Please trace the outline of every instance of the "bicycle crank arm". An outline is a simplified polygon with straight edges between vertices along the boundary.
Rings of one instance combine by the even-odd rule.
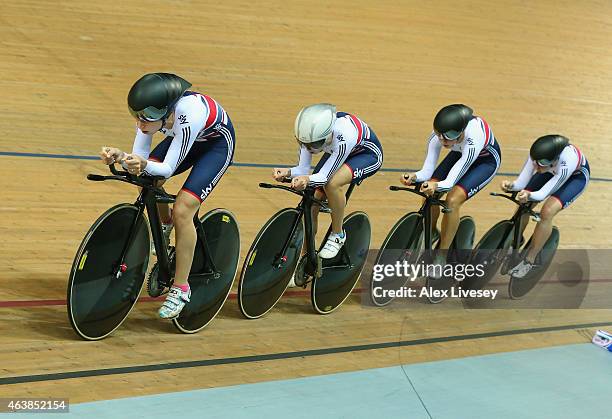
[[[208,281],[212,279],[218,279],[222,276],[220,272],[207,271],[209,272],[205,272],[194,274],[190,274],[189,277],[191,279],[205,279]]]
[[[323,266],[323,270],[337,269],[345,270],[350,269],[354,267],[354,265],[340,262],[340,263],[332,265],[328,265],[324,267]]]

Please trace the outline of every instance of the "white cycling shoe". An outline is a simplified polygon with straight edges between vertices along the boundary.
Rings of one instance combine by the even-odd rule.
[[[158,312],[160,318],[165,319],[172,319],[178,317],[180,313],[184,307],[190,300],[191,294],[191,290],[184,292],[180,288],[172,286],[162,306]]]
[[[516,266],[512,269],[510,271],[511,276],[515,278],[520,279],[524,278],[536,265],[524,259]]]
[[[326,242],[323,248],[319,253],[319,256],[323,259],[330,259],[335,257],[343,246],[346,241],[347,236],[345,231],[343,231],[342,236],[335,233],[331,233]]]

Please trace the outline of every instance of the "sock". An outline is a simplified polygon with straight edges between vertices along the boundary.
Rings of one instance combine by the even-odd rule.
[[[331,233],[335,236],[341,238],[339,239],[343,239],[345,236],[345,234],[343,230],[341,233]]]
[[[182,292],[186,292],[189,291],[190,288],[188,284],[184,285],[178,285],[174,284],[173,287],[181,289]]]

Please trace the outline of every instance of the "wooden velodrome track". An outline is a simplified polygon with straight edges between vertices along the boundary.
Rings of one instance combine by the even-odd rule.
[[[377,310],[361,307],[357,295],[331,316],[315,316],[306,297],[283,299],[267,317],[256,321],[242,320],[235,299],[229,299],[216,321],[193,337],[177,334],[171,325],[156,319],[157,302],[140,302],[113,336],[101,342],[81,342],[69,327],[64,300],[68,273],[75,251],[91,223],[109,206],[134,199],[134,191],[124,184],[94,184],[85,180],[87,172],[104,173],[104,166],[93,160],[12,155],[6,152],[94,156],[103,144],[130,150],[135,126],[126,109],[126,94],[133,81],[146,71],[176,72],[219,101],[229,112],[237,129],[236,163],[289,165],[295,162],[296,149],[292,134],[294,116],[302,105],[326,100],[363,118],[376,131],[385,148],[385,169],[420,168],[434,112],[447,103],[464,102],[488,120],[503,149],[502,173],[517,173],[532,141],[540,135],[559,132],[569,136],[588,157],[594,178],[584,196],[556,218],[564,248],[609,248],[611,227],[608,205],[612,197],[611,141],[612,123],[612,3],[592,1],[486,2],[375,2],[359,0],[343,6],[321,1],[276,2],[272,1],[177,2],[157,1],[57,2],[0,0],[0,85],[4,132],[0,144],[0,162],[5,191],[0,204],[0,284],[0,395],[69,397],[72,402],[106,399],[319,374],[585,341],[585,324],[612,323],[611,310],[450,310],[449,305],[421,306],[414,310]],[[271,168],[236,165],[230,169],[203,208],[226,207],[235,213],[241,228],[243,256],[261,225],[277,210],[296,201],[283,192],[259,190],[257,182],[270,180]],[[386,191],[389,184],[397,184],[398,172],[384,171],[364,183],[355,193],[348,207],[367,211],[373,223],[372,247],[378,247],[391,226],[403,213],[418,206],[415,198]],[[477,238],[500,218],[511,216],[512,206],[488,196],[504,177],[500,176],[464,208],[477,220]],[[207,361],[185,369],[153,369],[168,362]],[[96,370],[151,365],[153,371],[129,370]],[[73,376],[32,376],[90,370]],[[182,176],[169,184],[171,193],[181,185]],[[409,346],[383,345],[401,341],[415,341]],[[560,326],[537,334],[535,329]]]

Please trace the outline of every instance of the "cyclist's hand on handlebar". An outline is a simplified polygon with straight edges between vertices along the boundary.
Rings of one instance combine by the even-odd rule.
[[[294,178],[293,178],[291,183],[291,187],[294,189],[299,191],[304,190],[307,186],[309,182],[309,176],[298,176]]]
[[[428,196],[432,196],[436,191],[438,183],[439,182],[431,181],[430,182],[426,182],[422,184],[421,191],[422,192]]]
[[[505,192],[512,192],[513,182],[507,180],[503,180],[501,184],[501,189]]]
[[[409,186],[416,181],[416,173],[404,173],[401,177],[400,179],[401,183],[407,186]]]
[[[518,201],[522,204],[524,204],[528,202],[529,201],[530,193],[532,192],[525,190],[521,190],[517,195],[516,197]]]
[[[99,154],[104,164],[108,165],[116,163],[121,161],[125,157],[125,153],[119,149],[114,147],[103,146]]]
[[[288,178],[291,176],[290,169],[286,168],[274,168],[273,171],[273,178],[277,181],[281,182],[284,178]]]
[[[140,175],[142,171],[143,171],[147,164],[147,160],[135,154],[127,154],[124,160],[126,164],[129,173],[135,175]]]

